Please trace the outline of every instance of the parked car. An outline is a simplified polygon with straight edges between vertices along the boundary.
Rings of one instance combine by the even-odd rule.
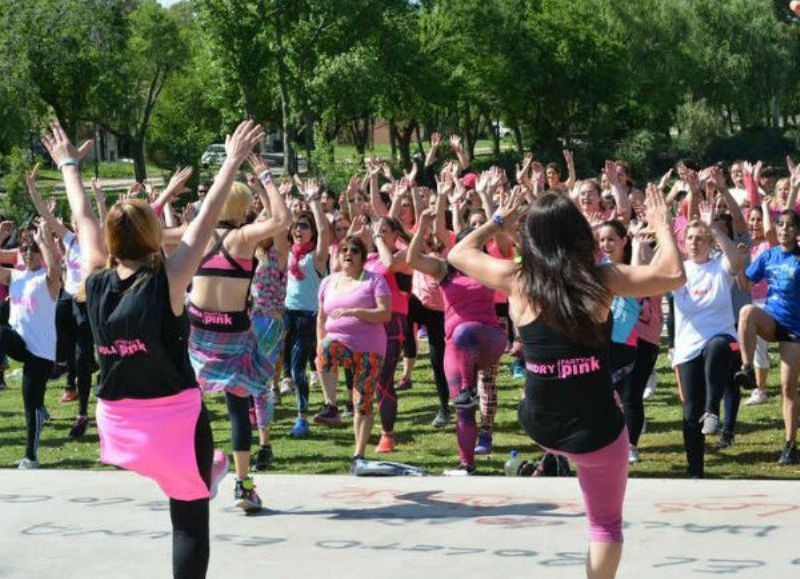
[[[222,165],[226,158],[225,148],[224,144],[213,144],[208,146],[208,147],[202,155],[200,160],[203,167],[214,166],[218,166]]]
[[[501,123],[497,123],[493,126],[496,132],[500,138],[504,138],[512,134],[512,130]]]

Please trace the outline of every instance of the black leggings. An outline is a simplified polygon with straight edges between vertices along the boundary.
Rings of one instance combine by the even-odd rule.
[[[209,499],[200,499],[189,502],[170,498],[169,505],[173,531],[173,575],[175,579],[205,579],[210,555],[209,539]],[[202,406],[195,432],[195,449],[198,469],[203,480],[210,489],[213,454],[213,439],[206,407]]]
[[[226,392],[225,396],[231,427],[232,446],[234,451],[250,451],[252,442],[252,427],[249,416],[250,401],[250,397],[242,397]]]
[[[44,421],[45,415],[43,407],[46,385],[53,368],[53,361],[38,357],[29,352],[23,339],[14,329],[7,325],[1,325],[0,330],[0,358],[5,355],[23,363],[22,389],[26,427],[26,445],[25,456],[32,461],[37,461],[40,434]]]
[[[62,292],[57,305],[56,314],[57,338],[57,361],[66,362],[68,366],[67,384],[68,388],[74,388],[77,382],[79,406],[78,414],[82,416],[88,416],[88,404],[91,387],[91,378],[94,355],[93,339],[86,310],[85,303],[78,303],[68,292]]]
[[[643,394],[650,376],[655,366],[659,352],[659,345],[640,339],[637,342],[635,363],[629,377],[625,384],[622,394],[623,407],[630,444],[637,447],[645,419],[644,413]]]
[[[690,476],[704,476],[704,437],[700,420],[703,414],[707,412],[719,415],[720,404],[724,391],[732,382],[733,374],[741,362],[738,353],[731,348],[737,341],[729,335],[716,335],[707,342],[700,355],[690,361],[682,363],[677,366],[684,399],[683,406],[683,434],[688,464],[688,472]]]
[[[444,370],[445,339],[444,324],[444,313],[439,311],[430,309],[424,306],[418,298],[412,294],[409,300],[408,326],[411,327],[415,324],[424,325],[427,331],[429,350],[429,357],[441,410],[448,412],[449,392]]]

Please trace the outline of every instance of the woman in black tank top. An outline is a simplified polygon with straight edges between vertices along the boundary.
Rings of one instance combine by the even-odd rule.
[[[97,390],[98,401],[97,418],[102,460],[153,478],[170,498],[170,513],[173,526],[173,576],[194,579],[205,578],[209,555],[209,500],[227,469],[227,457],[221,453],[214,453],[210,427],[187,353],[188,328],[184,308],[185,293],[213,231],[221,209],[241,163],[264,136],[262,128],[246,120],[226,140],[226,158],[196,218],[188,226],[177,249],[164,259],[161,251],[162,227],[156,215],[170,198],[182,190],[192,171],[179,171],[152,207],[139,200],[118,201],[109,211],[102,229],[93,213],[78,171],[81,153],[73,146],[57,121],[41,139],[63,176],[70,207],[78,227],[87,310],[100,360],[101,375]]]
[[[613,396],[609,363],[610,328],[609,311],[613,295],[646,296],[678,288],[685,283],[685,276],[668,217],[663,195],[651,184],[647,197],[647,225],[657,238],[659,253],[649,265],[635,267],[622,264],[596,265],[597,243],[589,224],[572,201],[560,195],[546,194],[535,199],[529,210],[524,207],[525,190],[518,186],[502,204],[489,222],[466,237],[452,249],[447,259],[462,272],[509,296],[510,312],[524,345],[527,374],[525,396],[518,411],[522,425],[535,441],[550,451],[567,456],[576,463],[590,527],[590,546],[586,570],[589,579],[614,578],[622,553],[621,514],[628,468],[628,445],[621,411]],[[487,240],[499,230],[513,232],[520,217],[525,216],[519,241],[520,261],[516,263],[494,258],[481,251]]]

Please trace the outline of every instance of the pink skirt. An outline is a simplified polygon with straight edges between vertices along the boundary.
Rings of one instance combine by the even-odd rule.
[[[112,401],[98,400],[96,418],[100,441],[100,458],[102,462],[132,471],[154,480],[168,497],[179,500],[190,501],[209,497],[209,490],[198,469],[195,445],[195,431],[202,404],[200,389],[191,388],[172,396],[150,399],[124,399]]]

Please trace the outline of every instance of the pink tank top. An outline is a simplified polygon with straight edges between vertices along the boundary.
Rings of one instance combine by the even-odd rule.
[[[407,293],[400,290],[394,273],[388,270],[382,263],[377,253],[373,253],[368,256],[363,269],[382,276],[387,283],[391,293],[391,305],[392,313],[396,313],[406,315],[408,314],[408,297]]]
[[[496,327],[498,323],[494,305],[494,290],[490,289],[460,272],[452,270],[440,285],[445,305],[445,336],[449,339],[458,325],[467,322],[477,322]]]

